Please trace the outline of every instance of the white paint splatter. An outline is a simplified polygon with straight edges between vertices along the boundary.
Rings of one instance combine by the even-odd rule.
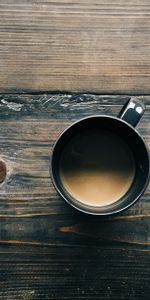
[[[6,105],[7,105],[8,108],[12,110],[19,111],[21,111],[22,107],[24,104],[20,104],[12,102],[9,102],[3,99],[2,98],[1,103],[2,103]]]

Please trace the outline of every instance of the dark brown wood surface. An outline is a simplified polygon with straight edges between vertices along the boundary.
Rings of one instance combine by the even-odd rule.
[[[133,96],[143,100],[146,105],[146,112],[137,127],[150,148],[150,0],[76,0],[32,1],[26,0],[0,0],[0,146],[0,300],[150,300],[150,184],[140,200],[126,212],[107,218],[87,216],[74,210],[60,198],[53,187],[49,173],[49,162],[53,144],[61,132],[74,121],[92,114],[108,114],[116,116],[124,104]]]
[[[52,184],[49,174],[49,161],[53,144],[63,129],[79,118],[93,114],[108,114],[116,116],[125,102],[130,99],[130,95],[107,95],[46,93],[42,94],[17,94],[0,94],[0,161],[5,162],[7,169],[7,175],[0,188],[0,300],[7,300],[80,300],[109,300],[148,300],[150,292],[150,187],[148,187],[142,198],[133,206],[125,212],[108,218],[87,216],[74,210],[59,197]],[[150,147],[150,96],[139,96],[138,99],[142,99],[146,105],[146,112],[138,125],[138,129],[145,139],[146,143]]]
[[[115,93],[150,94],[150,4],[149,0],[55,0],[40,0],[36,1],[30,0],[0,0],[0,88],[5,91],[12,90],[25,89],[38,90],[85,91],[105,93]]]

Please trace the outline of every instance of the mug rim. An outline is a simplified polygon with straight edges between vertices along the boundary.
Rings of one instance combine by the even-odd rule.
[[[49,168],[49,172],[51,176],[52,182],[56,190],[61,197],[70,205],[74,208],[83,213],[85,213],[89,215],[94,215],[105,216],[114,215],[123,211],[127,209],[137,202],[138,199],[142,196],[148,185],[150,176],[150,162],[149,151],[144,139],[141,135],[136,129],[136,128],[124,120],[118,117],[107,115],[103,114],[105,115],[91,115],[80,119],[74,122],[62,131],[62,132],[58,137],[54,144],[52,149],[51,156],[49,164],[50,164]],[[116,120],[123,123],[137,134],[144,146],[147,154],[148,162],[148,172],[146,180],[144,185],[141,191],[137,197],[130,203],[126,205],[122,208],[112,211],[100,212],[95,211],[95,212],[88,211],[79,207],[73,203],[69,200],[68,199],[65,194],[63,194],[57,185],[57,184],[53,175],[52,164],[53,157],[55,148],[56,147],[58,142],[63,136],[67,131],[77,124],[85,120],[92,119],[94,118],[104,118]]]

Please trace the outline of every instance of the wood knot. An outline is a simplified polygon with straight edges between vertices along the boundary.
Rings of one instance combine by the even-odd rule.
[[[7,170],[5,162],[4,162],[0,160],[0,183],[2,183],[5,179],[7,172]]]

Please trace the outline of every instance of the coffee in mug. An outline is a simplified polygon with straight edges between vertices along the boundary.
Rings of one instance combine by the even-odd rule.
[[[54,146],[51,160],[50,169],[52,180],[59,194],[72,206],[80,211],[90,214],[97,215],[111,215],[122,211],[128,208],[138,200],[144,192],[149,181],[150,166],[149,159],[149,153],[145,143],[142,137],[137,131],[135,127],[143,115],[145,108],[144,104],[139,100],[130,99],[125,105],[117,117],[104,115],[95,115],[86,117],[74,123],[61,134]]]
[[[63,185],[66,190],[72,197],[85,204],[95,206],[103,206],[111,204],[120,199],[130,188],[134,179],[135,173],[135,162],[133,154],[129,146],[120,136],[105,130],[91,130],[87,131],[84,131],[71,139],[63,150],[60,161],[60,177]]]

